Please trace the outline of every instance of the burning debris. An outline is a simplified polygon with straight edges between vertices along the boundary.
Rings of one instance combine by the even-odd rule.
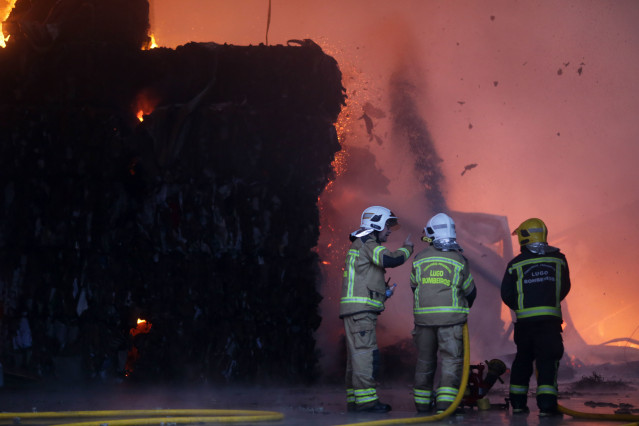
[[[465,165],[464,169],[461,173],[461,177],[462,176],[468,171],[473,169],[479,165],[476,163],[473,163]]]
[[[293,40],[286,46],[236,46],[193,42],[175,49],[141,49],[149,44],[147,0],[85,2],[81,8],[65,7],[66,2],[19,2],[3,28],[10,35],[6,48],[0,48],[0,184],[3,194],[0,222],[1,358],[6,372],[25,372],[41,378],[66,375],[55,366],[65,365],[87,379],[123,378],[127,357],[132,380],[303,381],[313,379],[317,361],[313,333],[319,325],[318,257],[315,251],[319,232],[318,196],[328,181],[334,154],[340,149],[334,125],[345,99],[338,64],[310,40]],[[29,345],[11,345],[19,330],[32,336]],[[148,321],[146,331],[130,336],[139,317]]]
[[[613,397],[618,400],[616,403],[605,401],[598,401],[588,400],[584,402],[584,405],[591,408],[614,408],[614,414],[634,414],[639,413],[639,409],[630,403],[620,402],[619,399],[636,391],[636,387],[631,385],[628,381],[620,379],[610,379],[604,378],[598,371],[593,371],[590,376],[582,376],[581,379],[569,385],[569,394],[576,395],[582,395],[586,394],[593,395],[606,399]],[[624,368],[632,368],[631,364],[627,364]]]
[[[623,403],[615,404],[617,403],[586,401],[584,405],[592,408],[605,407],[615,408],[614,413],[617,414],[634,414],[639,413],[639,409],[635,408],[633,404]]]
[[[635,390],[635,388],[631,386],[626,382],[622,380],[612,380],[606,379],[594,370],[590,376],[584,376],[578,381],[571,385],[572,390],[576,391],[591,390],[603,391],[604,390]]]

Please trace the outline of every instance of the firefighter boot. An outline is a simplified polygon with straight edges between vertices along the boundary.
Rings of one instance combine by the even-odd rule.
[[[358,405],[357,410],[359,412],[382,413],[386,413],[392,410],[392,408],[390,405],[382,403],[378,400],[377,400],[372,403],[359,407]]]

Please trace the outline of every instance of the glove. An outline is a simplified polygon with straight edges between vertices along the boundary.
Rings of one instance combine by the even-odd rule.
[[[395,282],[391,287],[387,288],[385,292],[385,295],[387,299],[391,297],[393,294],[394,290],[397,285]]]

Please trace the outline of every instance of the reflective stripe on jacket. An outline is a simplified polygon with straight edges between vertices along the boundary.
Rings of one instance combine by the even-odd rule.
[[[509,263],[503,278],[501,288],[501,297],[506,305],[515,312],[518,321],[524,321],[554,318],[561,322],[562,316],[560,303],[566,296],[570,289],[569,269],[564,255],[558,249],[541,255],[534,253],[522,246],[522,252]]]
[[[391,251],[378,243],[374,237],[367,236],[362,238],[357,238],[352,244],[346,256],[345,267],[343,275],[342,292],[340,303],[340,317],[351,315],[362,312],[370,312],[381,313],[384,309],[386,283],[384,277],[386,267],[394,267],[402,264],[412,255],[413,247],[406,245],[395,251]],[[390,266],[384,262],[392,263],[394,265]]]
[[[415,324],[425,326],[440,326],[465,323],[469,312],[469,304],[467,298],[475,289],[474,281],[466,258],[459,251],[442,251],[435,248],[431,245],[416,255],[413,261],[411,276],[411,286],[414,290],[414,314]]]

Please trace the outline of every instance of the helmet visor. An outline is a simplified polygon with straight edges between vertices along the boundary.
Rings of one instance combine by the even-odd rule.
[[[386,222],[386,226],[390,229],[396,230],[400,228],[400,226],[397,218],[393,213],[391,210],[391,216],[388,218]]]

